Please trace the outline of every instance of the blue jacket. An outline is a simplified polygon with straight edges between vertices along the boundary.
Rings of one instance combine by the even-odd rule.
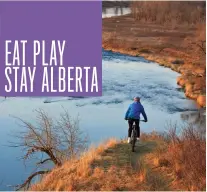
[[[135,119],[140,119],[140,113],[141,113],[146,121],[147,121],[147,118],[144,108],[140,102],[135,102],[131,104],[130,104],[128,109],[125,115],[125,119],[130,119],[128,118]]]

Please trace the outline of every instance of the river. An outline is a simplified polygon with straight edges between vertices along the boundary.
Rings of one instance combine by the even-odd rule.
[[[148,116],[149,122],[141,124],[141,132],[161,131],[162,132],[166,130],[166,124],[169,122],[181,122],[181,119],[188,117],[190,113],[195,113],[197,109],[195,102],[186,98],[181,88],[176,83],[176,78],[179,74],[167,68],[162,67],[153,62],[150,62],[140,57],[133,57],[103,50],[103,96],[91,98],[65,98],[61,97],[47,98],[21,98],[17,97],[11,98],[0,98],[0,152],[1,150],[0,161],[0,190],[7,190],[12,189],[8,185],[14,185],[23,181],[33,169],[33,161],[29,166],[25,167],[22,160],[19,159],[23,153],[21,149],[8,147],[10,141],[15,142],[16,138],[12,135],[24,129],[19,124],[18,120],[13,117],[15,116],[34,122],[35,116],[34,110],[39,108],[43,109],[53,117],[58,117],[63,107],[67,109],[72,117],[80,116],[80,128],[88,134],[91,142],[96,144],[110,137],[125,138],[127,133],[127,123],[124,119],[124,115],[134,96],[140,96],[146,112]]]
[[[127,14],[131,13],[131,9],[130,8],[122,7],[124,8],[119,7],[116,7],[112,8],[103,8],[102,11],[102,18],[105,18],[114,16],[118,16]]]

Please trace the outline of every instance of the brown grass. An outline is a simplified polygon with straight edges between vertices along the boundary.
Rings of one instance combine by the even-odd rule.
[[[162,24],[169,24],[173,25],[180,24],[186,24],[190,25],[199,23],[203,21],[205,21],[205,2],[191,2],[179,1],[175,2],[171,1],[136,1],[131,3],[132,14],[135,19],[140,22],[152,22]],[[182,8],[185,7],[185,9]]]
[[[187,127],[183,132],[181,136],[177,136],[174,130],[166,135],[161,135],[154,132],[150,134],[142,134],[142,143],[136,149],[137,153],[132,153],[130,146],[123,141],[118,141],[114,139],[107,141],[96,148],[92,147],[78,159],[71,160],[65,163],[62,167],[54,169],[52,172],[44,177],[41,182],[33,185],[30,190],[40,191],[45,190],[65,190],[69,191],[74,190],[93,191],[97,190],[102,191],[117,191],[122,190],[151,191],[156,190],[160,191],[171,190],[205,190],[205,149],[205,141],[198,132],[191,127]]]
[[[171,184],[172,188],[179,190],[185,190],[202,191],[206,189],[206,144],[204,136],[200,134],[198,130],[190,125],[187,128],[183,129],[182,134],[178,137],[176,133],[176,129],[171,129],[167,136],[163,137],[159,137],[159,141],[160,143],[154,152],[148,155],[148,162],[155,167],[157,171],[164,170],[166,174],[170,174],[174,180]]]
[[[113,139],[95,148],[93,147],[87,152],[82,155],[79,160],[72,160],[67,162],[60,168],[54,169],[51,173],[44,177],[41,182],[33,185],[30,190],[40,191],[45,190],[92,190],[110,191],[129,190],[167,190],[168,186],[167,182],[160,176],[158,177],[148,169],[144,162],[144,159],[135,157],[138,154],[131,154],[130,146],[122,141],[117,141]],[[140,154],[144,153],[149,152],[152,142],[150,145],[143,148]],[[133,167],[132,158],[136,163],[136,167]]]

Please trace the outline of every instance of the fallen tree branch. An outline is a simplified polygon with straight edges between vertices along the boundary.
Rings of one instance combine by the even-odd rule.
[[[16,186],[16,191],[24,189],[24,188],[28,189],[31,183],[32,179],[38,175],[42,175],[51,172],[48,170],[46,171],[38,171],[29,176],[26,181],[22,184]]]

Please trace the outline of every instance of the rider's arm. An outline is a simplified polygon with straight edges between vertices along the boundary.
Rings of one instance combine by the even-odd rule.
[[[143,105],[142,108],[141,112],[145,120],[146,122],[147,120],[147,116],[145,112]]]
[[[130,111],[131,109],[131,104],[128,108],[128,109],[125,115],[125,119],[127,119]]]

